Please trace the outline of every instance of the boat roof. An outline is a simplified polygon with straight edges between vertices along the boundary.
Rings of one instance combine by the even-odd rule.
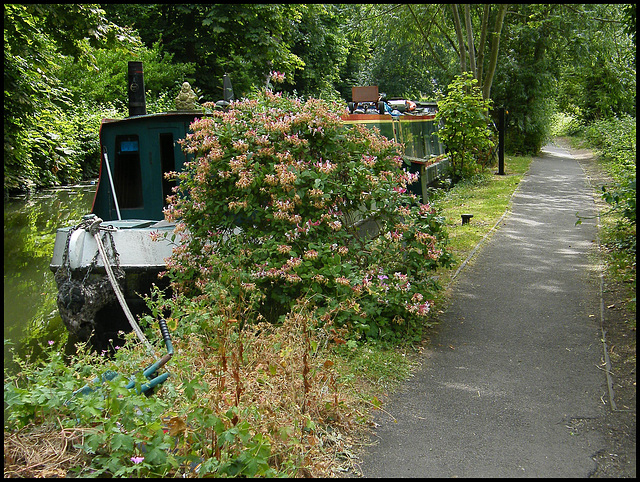
[[[166,117],[177,117],[181,116],[194,117],[206,115],[208,113],[205,111],[170,111],[166,112],[154,113],[148,114],[128,117],[116,119],[114,118],[104,118],[100,121],[104,124],[109,123],[124,122],[140,120],[159,118]]]

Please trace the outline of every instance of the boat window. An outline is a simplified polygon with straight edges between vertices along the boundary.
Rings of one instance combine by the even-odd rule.
[[[139,140],[137,135],[120,135],[116,137],[116,148],[114,164],[114,184],[119,207],[122,209],[133,208],[139,208],[143,206],[142,187],[139,145]]]
[[[165,207],[167,203],[166,200],[167,196],[171,194],[171,188],[176,184],[176,180],[169,180],[165,179],[164,174],[168,172],[175,171],[174,142],[173,133],[161,133],[159,136],[160,151],[162,174],[162,188],[163,204]]]

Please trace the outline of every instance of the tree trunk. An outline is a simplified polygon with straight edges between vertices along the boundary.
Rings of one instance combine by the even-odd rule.
[[[490,98],[490,92],[494,75],[496,70],[499,45],[501,31],[504,19],[508,6],[507,4],[501,4],[499,7],[498,13],[494,30],[491,34],[492,35],[490,60],[483,88],[483,98],[486,100]]]
[[[464,7],[465,21],[465,25],[467,36],[467,42],[470,65],[470,69],[475,78],[481,83],[481,79],[478,75],[476,67],[475,47],[473,37],[473,32],[471,20],[470,15],[470,8],[469,4],[465,4]]]
[[[459,46],[460,63],[461,69],[461,73],[463,73],[467,70],[466,65],[466,50],[465,46],[459,17],[458,13],[458,9],[456,4],[452,4],[452,8],[454,24],[458,42]]]
[[[485,45],[487,36],[488,22],[491,8],[489,4],[485,4],[484,7],[481,29],[477,62],[478,75],[477,77],[480,83],[481,83],[480,88],[483,89],[484,83],[482,80],[484,72],[484,61]]]

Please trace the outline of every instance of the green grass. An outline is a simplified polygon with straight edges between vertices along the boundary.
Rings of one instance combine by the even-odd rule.
[[[433,202],[445,217],[449,236],[448,251],[453,254],[456,262],[452,268],[439,270],[437,274],[442,285],[446,286],[457,269],[482,239],[493,227],[509,207],[512,196],[529,167],[532,157],[506,157],[505,162],[505,175],[497,175],[488,171],[468,181],[458,184],[450,191],[436,196]],[[470,224],[462,226],[461,214],[473,214]]]
[[[341,358],[344,363],[342,370],[344,374],[343,381],[351,381],[358,379],[377,389],[391,390],[395,388],[409,376],[416,361],[415,356],[415,350],[411,350],[406,347],[402,349],[386,345],[368,342],[349,349],[341,349]]]

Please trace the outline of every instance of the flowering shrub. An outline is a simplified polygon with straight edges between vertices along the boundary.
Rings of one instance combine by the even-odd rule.
[[[432,206],[420,203],[405,188],[418,176],[404,170],[398,144],[361,125],[347,127],[340,121],[338,105],[311,98],[305,102],[266,91],[252,99],[234,102],[226,112],[218,112],[194,121],[182,147],[193,157],[182,172],[171,175],[180,182],[165,211],[166,219],[178,222],[176,231],[183,239],[167,265],[174,290],[201,296],[212,281],[225,283],[239,298],[251,292],[259,314],[271,322],[285,316],[298,298],[309,299],[321,319],[332,317],[357,333],[374,336],[396,332],[404,324],[407,331],[414,322],[423,321],[429,310],[429,298],[435,286],[427,273],[450,260],[443,247],[446,236],[443,225]]]

